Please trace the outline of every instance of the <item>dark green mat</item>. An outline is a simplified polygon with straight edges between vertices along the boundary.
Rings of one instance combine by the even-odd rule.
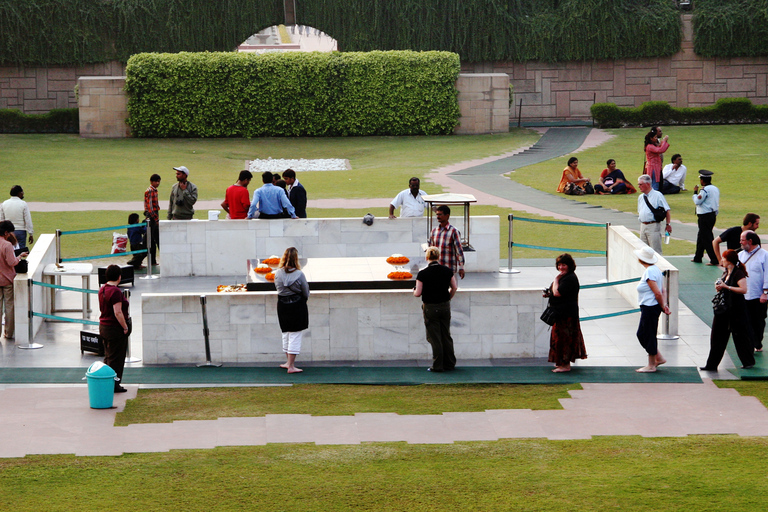
[[[305,367],[303,373],[290,375],[278,367],[224,367],[218,368],[164,367],[126,368],[123,377],[126,384],[289,384],[293,383],[395,385],[475,383],[543,384],[566,383],[701,383],[701,378],[694,367],[664,367],[654,374],[637,374],[634,367],[574,367],[570,373],[557,374],[551,373],[551,366],[479,367],[459,367],[453,372],[431,373],[422,367]],[[0,384],[63,383],[81,383],[87,368],[1,368],[0,373]]]

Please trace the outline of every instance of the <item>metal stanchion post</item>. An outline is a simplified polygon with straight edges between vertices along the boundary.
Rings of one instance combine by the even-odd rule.
[[[36,349],[43,348],[42,344],[33,343],[34,337],[34,327],[33,322],[34,318],[33,313],[33,282],[32,278],[28,278],[27,282],[28,284],[28,345],[19,345],[18,348],[23,349]]]
[[[209,331],[207,317],[207,299],[205,295],[200,295],[200,301],[202,308],[203,327],[203,331],[205,342],[206,362],[197,365],[197,367],[221,367],[221,364],[215,364],[211,362],[211,358],[209,338]]]
[[[139,362],[142,360],[131,356],[131,340],[129,335],[127,346],[126,354],[125,363],[134,363]],[[129,301],[131,293],[130,290],[122,290],[123,296]]]
[[[151,228],[149,218],[146,221],[147,226],[146,233],[147,259],[147,272],[146,276],[138,278],[142,280],[147,280],[158,279],[160,275],[152,275],[152,257],[150,252],[152,241]],[[159,224],[159,218],[158,221]]]
[[[61,264],[61,231],[60,229],[56,229],[55,252],[56,250],[56,264],[59,265]]]
[[[609,236],[608,229],[611,224],[606,222],[606,241],[605,246],[606,260],[605,269],[606,267],[605,274],[605,279],[600,279],[596,282],[601,283],[605,283],[609,282],[609,248],[608,250],[609,244]]]
[[[657,339],[668,340],[678,340],[679,336],[675,334],[670,334],[670,315],[666,315],[662,314],[664,318],[662,322],[661,334],[657,335]],[[670,287],[670,272],[665,270],[664,275],[665,278],[664,281],[665,288],[667,292],[667,304],[668,302],[669,293]]]
[[[520,270],[512,268],[512,264],[513,234],[513,214],[509,214],[508,217],[509,230],[508,239],[508,264],[506,268],[500,268],[500,273],[513,274],[520,273]]]

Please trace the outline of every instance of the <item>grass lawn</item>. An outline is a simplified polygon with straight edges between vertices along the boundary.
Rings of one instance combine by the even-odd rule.
[[[175,181],[174,166],[185,165],[191,170],[190,180],[198,186],[200,199],[223,199],[225,189],[235,181],[246,160],[258,158],[345,158],[350,160],[353,170],[299,173],[298,178],[307,187],[313,199],[339,198],[393,197],[407,186],[410,176],[422,177],[431,169],[453,163],[500,154],[534,143],[540,136],[531,130],[515,129],[509,133],[476,136],[303,138],[217,139],[83,139],[76,135],[0,135],[0,166],[5,190],[16,184],[23,185],[26,200],[49,202],[142,200],[151,173],[159,173],[163,178],[159,194],[166,207],[171,186]],[[441,187],[424,181],[423,188],[431,193],[443,192]],[[255,177],[251,189],[258,187],[261,178]]]
[[[762,511],[768,496],[764,465],[768,442],[765,438],[742,438],[731,436],[698,436],[682,438],[605,437],[579,441],[507,440],[492,442],[466,442],[446,445],[366,444],[349,446],[281,445],[218,448],[210,450],[175,450],[168,453],[129,454],[118,457],[34,456],[0,460],[0,501],[6,510],[23,511],[56,510],[271,510],[331,510],[410,511],[433,510],[499,511],[593,511],[610,509],[636,511]]]
[[[714,172],[713,183],[721,190],[720,211],[717,222],[719,230],[740,224],[745,213],[752,212],[766,216],[763,186],[768,174],[765,163],[768,158],[768,125],[738,125],[734,126],[710,126],[664,127],[664,134],[670,137],[670,147],[665,154],[664,163],[669,163],[673,154],[680,153],[688,170],[686,185],[690,192],[666,197],[672,211],[672,218],[684,222],[696,223],[695,209],[691,198],[693,186],[699,183],[697,170],[708,169]],[[601,146],[539,164],[519,169],[509,175],[517,182],[554,194],[569,156],[577,156],[581,172],[596,184],[608,158],[614,159],[627,178],[635,184],[642,171],[644,159],[643,140],[647,128],[607,130],[616,137]],[[614,196],[579,196],[578,201],[611,206],[622,211],[637,212],[637,194]]]
[[[759,380],[715,380],[714,383],[720,388],[730,388],[735,389],[743,396],[753,396],[757,398],[768,408],[768,381]]]
[[[389,412],[401,414],[440,414],[444,412],[473,412],[494,409],[562,409],[557,399],[570,397],[567,390],[581,388],[580,384],[572,385],[439,385],[393,386],[305,385],[266,387],[139,390],[137,398],[127,402],[125,410],[117,415],[116,425],[122,426],[134,423],[158,423],[179,420],[208,420],[223,417],[253,417],[271,414],[353,415],[359,412]]]

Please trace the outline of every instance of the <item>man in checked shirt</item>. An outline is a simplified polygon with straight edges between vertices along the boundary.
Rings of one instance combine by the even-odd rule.
[[[458,273],[462,280],[465,274],[464,267],[465,260],[458,230],[449,224],[450,212],[450,208],[445,205],[437,206],[436,213],[439,226],[432,229],[430,236],[429,245],[440,248],[440,253],[439,264],[449,267],[454,273]]]
[[[159,215],[158,188],[160,184],[161,178],[158,174],[153,174],[150,178],[150,185],[144,195],[144,212],[150,231],[151,244],[149,248],[150,260],[150,265],[157,265],[156,252],[159,245]]]

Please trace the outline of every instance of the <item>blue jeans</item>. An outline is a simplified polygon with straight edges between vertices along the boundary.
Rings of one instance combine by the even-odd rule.
[[[27,246],[27,232],[24,230],[14,230],[14,235],[17,239],[19,244],[19,248],[26,248]]]

